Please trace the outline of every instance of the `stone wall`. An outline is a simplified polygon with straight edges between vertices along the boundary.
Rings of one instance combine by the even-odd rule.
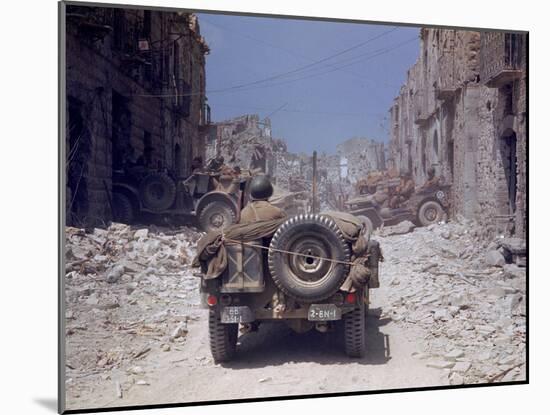
[[[206,157],[211,158],[222,155],[226,164],[233,167],[237,166],[243,169],[247,169],[275,176],[277,166],[276,153],[287,150],[284,141],[271,138],[271,121],[267,118],[261,121],[256,113],[252,115],[245,115],[211,124],[208,141],[206,145]]]
[[[104,224],[111,219],[110,197],[113,171],[129,163],[141,162],[152,168],[170,169],[179,175],[189,175],[192,157],[204,154],[204,141],[199,128],[204,122],[203,111],[205,104],[204,54],[209,50],[201,35],[196,17],[190,14],[102,7],[67,6],[66,67],[67,107],[66,159],[67,163],[67,220],[69,224]]]
[[[406,81],[390,110],[391,123],[389,153],[398,168],[411,172],[417,185],[425,183],[428,167],[434,167],[443,180],[452,185],[452,216],[458,215],[481,222],[488,236],[514,233],[524,237],[526,218],[526,134],[525,129],[526,107],[526,86],[525,35],[518,34],[508,37],[473,31],[438,29],[422,29],[420,39],[420,57],[408,72]],[[498,68],[498,62],[509,62],[509,58],[498,54],[509,54],[511,49],[518,56],[514,58],[513,67]],[[484,65],[484,60],[490,59],[497,64]],[[489,75],[482,71],[486,67],[492,71]]]

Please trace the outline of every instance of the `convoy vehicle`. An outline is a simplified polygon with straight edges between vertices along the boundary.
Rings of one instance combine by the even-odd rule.
[[[206,278],[203,272],[201,280],[201,291],[204,305],[209,309],[209,335],[211,352],[216,362],[231,360],[235,354],[239,330],[252,331],[264,322],[282,321],[295,331],[301,333],[314,328],[321,332],[332,332],[337,323],[342,324],[345,338],[345,351],[351,357],[363,357],[366,351],[366,319],[369,297],[369,288],[377,287],[380,249],[376,241],[369,239],[357,217],[353,219],[357,232],[355,239],[364,238],[364,263],[370,277],[359,285],[349,283],[351,278],[350,265],[355,245],[351,241],[348,233],[343,233],[339,222],[328,214],[301,214],[282,221],[274,233],[262,238],[239,242],[226,238],[223,244],[227,254],[227,267],[217,278]]]
[[[438,185],[433,187],[417,191],[405,202],[399,208],[394,208],[382,207],[373,201],[372,195],[361,195],[348,200],[345,204],[348,212],[361,218],[371,232],[372,231],[382,226],[392,226],[406,220],[413,222],[418,226],[425,226],[445,220],[449,208],[450,192],[450,185]]]
[[[163,216],[186,220],[195,219],[202,230],[209,231],[222,228],[237,221],[242,204],[242,197],[247,178],[239,177],[220,189],[219,183],[223,182],[220,171],[196,171],[190,176],[184,179],[179,178],[170,171],[153,171],[140,166],[135,166],[131,168],[115,172],[113,176],[112,199],[113,219],[118,222],[131,223],[139,217],[148,216],[158,217]]]

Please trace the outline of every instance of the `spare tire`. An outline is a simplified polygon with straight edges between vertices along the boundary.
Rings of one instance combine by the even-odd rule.
[[[235,223],[236,221],[236,213],[232,206],[229,203],[220,201],[214,201],[209,203],[201,209],[198,215],[198,221],[201,229],[205,232],[209,232],[221,230],[226,227]]]
[[[176,184],[167,174],[159,172],[153,172],[148,175],[140,182],[139,191],[141,201],[145,208],[155,211],[161,211],[170,208],[174,202],[176,195]]]
[[[335,222],[328,216],[313,214],[302,214],[286,220],[278,229],[271,240],[268,261],[270,274],[277,287],[287,295],[297,300],[308,302],[320,301],[329,297],[338,291],[349,272],[349,265],[344,263],[328,261],[319,258],[329,258],[337,261],[350,262],[350,248]],[[282,251],[292,252],[302,255],[293,255]]]

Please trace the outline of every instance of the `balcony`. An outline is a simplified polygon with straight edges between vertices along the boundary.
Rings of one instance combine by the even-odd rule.
[[[75,6],[68,6],[66,16],[68,25],[74,25],[77,27],[79,35],[93,43],[102,40],[114,30],[110,23],[109,18],[108,11],[100,8],[96,8]]]
[[[524,72],[525,62],[525,58],[524,49],[526,40],[525,35],[521,34],[498,32],[484,32],[481,36],[481,64],[480,79],[482,83],[492,88],[498,88],[510,83],[522,77]]]

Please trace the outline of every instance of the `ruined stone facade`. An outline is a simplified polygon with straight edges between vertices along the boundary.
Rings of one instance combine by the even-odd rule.
[[[262,172],[270,176],[274,184],[283,191],[292,192],[304,192],[310,195],[312,191],[313,173],[313,152],[308,154],[289,152],[285,140],[273,138],[271,122],[268,118],[261,120],[257,114],[248,114],[228,120],[212,123],[209,128],[209,135],[206,146],[207,158],[223,155],[226,165],[256,172]],[[338,144],[336,154],[317,153],[317,179],[318,199],[321,209],[337,209],[343,207],[343,201],[355,193],[354,184],[371,170],[385,170],[385,143],[366,138],[353,138]]]
[[[368,138],[351,138],[337,145],[337,153],[340,159],[341,168],[340,175],[344,178],[348,178],[353,185],[360,179],[365,177],[368,172],[376,170],[380,171],[386,169],[386,165],[385,146],[383,142],[379,142]]]
[[[111,217],[110,198],[113,172],[126,164],[138,162],[155,169],[169,169],[177,176],[185,176],[190,174],[192,157],[204,155],[204,135],[201,130],[207,123],[209,115],[205,94],[205,55],[209,49],[201,35],[196,16],[185,13],[103,7],[67,6],[66,66],[67,118],[66,140],[67,180],[67,219],[69,223],[98,224],[107,222]]]
[[[336,210],[343,209],[343,203],[356,192],[355,186],[358,180],[366,177],[370,171],[385,169],[385,148],[384,143],[366,138],[351,138],[337,145],[337,150],[335,154],[328,154],[324,152],[317,154],[317,185],[319,206],[321,210],[331,209]],[[285,152],[276,153],[278,166],[277,185],[289,191],[302,191],[311,192],[313,179],[313,154],[297,154]]]
[[[257,114],[241,116],[228,120],[212,123],[209,128],[208,140],[206,146],[206,158],[212,158],[218,156],[224,157],[225,163],[233,167],[237,166],[241,168],[265,173],[272,176],[276,176],[276,153],[287,151],[284,141],[272,138],[271,131],[271,121],[267,118],[261,121]]]
[[[526,153],[526,52],[527,40],[525,34],[438,29],[421,29],[420,58],[408,71],[407,79],[390,110],[391,122],[389,154],[398,169],[411,172],[417,185],[424,183],[428,167],[433,166],[444,181],[452,185],[452,215],[458,215],[481,222],[488,236],[513,233],[525,237],[526,227],[526,176],[527,172]]]

